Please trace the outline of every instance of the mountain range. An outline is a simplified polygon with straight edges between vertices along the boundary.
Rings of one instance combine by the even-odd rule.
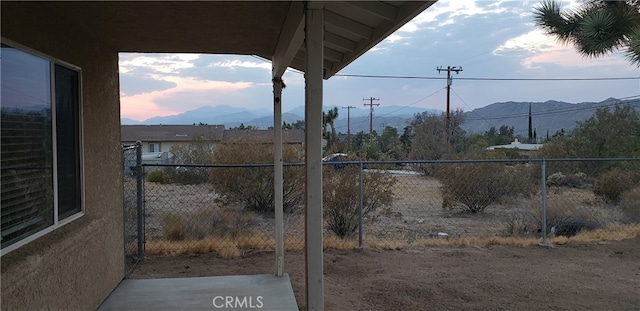
[[[640,112],[640,99],[624,100],[609,98],[600,102],[570,103],[550,100],[545,102],[500,102],[465,112],[465,121],[462,126],[468,133],[483,133],[491,127],[498,128],[503,125],[514,127],[514,135],[519,136],[526,136],[528,131],[529,107],[531,110],[532,125],[538,136],[542,137],[548,133],[551,135],[562,129],[569,132],[581,121],[585,121],[593,115],[597,108],[604,107],[613,107],[618,104],[626,104],[634,106]],[[226,105],[219,106],[206,106],[176,115],[151,118],[141,122],[125,118],[120,121],[122,125],[144,124],[221,124],[228,128],[232,128],[240,125],[253,126],[263,129],[273,126],[273,111],[266,109],[253,109],[233,107]],[[339,107],[339,115],[334,124],[338,132],[346,133],[348,124],[352,133],[362,132],[368,132],[371,126],[374,131],[380,132],[386,126],[396,127],[400,133],[416,113],[426,112],[432,114],[440,114],[444,111],[415,107],[393,106],[378,106],[373,109],[373,123],[369,122],[370,109],[356,108],[346,109]],[[284,122],[293,123],[299,120],[304,120],[304,106],[300,106],[283,113],[282,118]],[[325,106],[322,110],[327,111],[336,106]]]

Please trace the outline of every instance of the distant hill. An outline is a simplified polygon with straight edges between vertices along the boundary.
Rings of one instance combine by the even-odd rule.
[[[196,123],[215,124],[223,124],[227,128],[237,127],[241,124],[247,126],[251,125],[263,129],[273,126],[273,112],[266,109],[258,109],[236,108],[225,105],[220,106],[205,106],[176,115],[150,118],[141,122],[122,117],[121,124],[128,125],[145,124],[149,125],[160,124],[192,124]],[[414,114],[426,111],[439,114],[443,111],[414,107],[392,106],[382,106],[374,108],[374,118],[373,129],[380,132],[383,125],[396,127],[400,129],[405,127],[408,120],[412,118]],[[352,108],[349,113],[351,118],[351,132],[369,131],[369,108]],[[298,106],[283,114],[283,121],[290,123],[300,120],[304,120],[304,106]],[[339,107],[339,115],[335,122],[336,131],[347,133],[347,110]],[[322,110],[326,111],[338,106],[325,106]]]
[[[498,128],[503,125],[514,126],[514,135],[528,136],[529,105],[531,105],[532,117],[532,125],[539,137],[545,137],[547,132],[551,135],[562,129],[569,131],[573,130],[579,121],[584,121],[592,117],[598,107],[613,107],[618,104],[629,104],[635,106],[640,112],[640,99],[622,101],[617,99],[610,98],[600,102],[586,102],[576,104],[556,101],[538,102],[510,102],[496,103],[480,108],[465,113],[466,119],[462,126],[465,131],[472,133],[482,133],[488,130],[491,126]]]
[[[491,126],[498,128],[503,125],[513,126],[515,136],[526,136],[528,132],[528,119],[529,105],[531,105],[533,126],[536,130],[538,137],[544,137],[548,131],[551,136],[561,129],[569,131],[576,127],[577,122],[586,120],[592,116],[598,107],[612,107],[618,104],[629,104],[635,106],[640,112],[640,99],[622,101],[614,98],[610,98],[601,102],[568,103],[550,100],[546,102],[508,102],[496,103],[464,113],[467,120],[462,125],[463,129],[470,133],[482,133],[488,130]],[[125,125],[146,124],[196,124],[200,123],[211,124],[221,124],[228,128],[236,127],[242,124],[246,126],[256,126],[261,129],[266,129],[273,126],[273,114],[271,110],[265,109],[258,109],[238,108],[224,105],[215,107],[207,106],[172,116],[154,117],[141,122],[122,117],[121,123]],[[374,107],[373,130],[381,133],[384,126],[391,126],[397,128],[400,134],[415,114],[425,112],[439,114],[443,111],[416,107],[390,106]],[[369,109],[364,107],[350,109],[350,129],[352,133],[369,132]],[[300,106],[283,113],[283,121],[290,123],[300,120],[304,120],[304,106]],[[334,124],[338,132],[347,133],[347,109],[339,107],[339,115]],[[327,111],[337,106],[325,106],[322,110]]]

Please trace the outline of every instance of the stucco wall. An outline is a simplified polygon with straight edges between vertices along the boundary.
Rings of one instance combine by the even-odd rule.
[[[82,27],[65,20],[56,19],[56,11],[39,12],[29,9],[34,4],[24,5],[19,3],[1,2],[1,32],[3,37],[82,68],[83,98],[83,108],[85,211],[86,215],[6,255],[1,258],[1,310],[91,310],[97,308],[123,277],[123,252],[121,162],[118,77],[118,56],[116,51],[103,43],[98,34],[84,33]]]

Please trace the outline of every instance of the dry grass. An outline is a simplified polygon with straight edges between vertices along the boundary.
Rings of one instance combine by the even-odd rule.
[[[435,238],[429,239],[420,239],[413,242],[410,246],[417,247],[461,247],[478,246],[501,245],[521,247],[529,247],[539,245],[540,240],[537,238],[513,237],[489,237],[485,238],[464,238],[442,239]],[[549,238],[549,243],[554,244],[581,243],[600,241],[617,241],[640,237],[640,225],[611,225],[607,227],[591,231],[583,231],[576,235],[569,238],[562,236]]]
[[[159,240],[147,242],[145,246],[145,255],[167,255],[198,254],[215,252],[222,258],[230,259],[241,257],[245,249],[274,250],[275,244],[274,240],[265,239],[261,236],[257,238],[249,234],[234,238],[228,237],[208,237],[197,240],[185,240],[173,242]],[[384,241],[377,241],[365,238],[364,247],[371,249],[396,250],[408,247],[465,247],[499,245],[522,247],[538,246],[541,241],[537,238],[513,237],[494,237],[478,238],[473,237],[469,238],[425,238],[419,239],[410,244],[403,241],[390,240]],[[549,238],[549,243],[558,245],[574,243],[585,243],[597,241],[618,241],[633,238],[640,238],[640,225],[611,225],[607,227],[590,231],[585,231],[569,238],[562,236]],[[359,246],[356,240],[344,240],[334,236],[328,236],[323,239],[323,249],[355,249]],[[298,251],[304,249],[304,239],[286,238],[285,243],[285,251]]]

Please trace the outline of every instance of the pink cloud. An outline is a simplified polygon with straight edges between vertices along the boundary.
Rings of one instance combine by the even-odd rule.
[[[122,96],[120,100],[121,104],[121,116],[123,117],[141,121],[153,116],[160,116],[175,115],[191,108],[196,108],[205,105],[201,101],[189,102],[184,102],[174,107],[168,107],[159,103],[162,100],[178,97],[186,93],[196,97],[200,94],[206,97],[208,93],[214,92],[219,95],[232,95],[237,92],[255,86],[255,84],[250,82],[234,82],[203,80],[187,77],[152,75],[154,79],[172,82],[177,85],[173,88],[128,96]]]

